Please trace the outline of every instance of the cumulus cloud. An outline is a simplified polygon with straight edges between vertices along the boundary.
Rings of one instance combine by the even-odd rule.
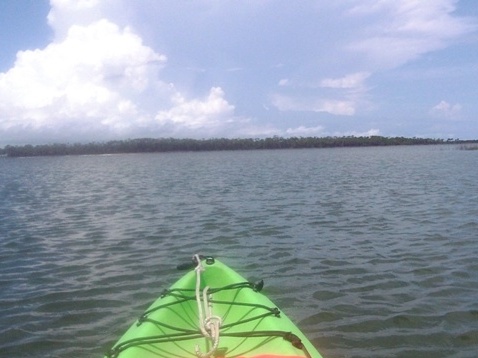
[[[211,89],[208,97],[204,100],[195,99],[187,101],[182,95],[178,93],[172,99],[174,106],[167,110],[159,111],[155,117],[156,121],[160,124],[168,125],[173,124],[189,129],[199,129],[206,126],[210,129],[218,126],[231,119],[234,113],[234,106],[230,105],[224,98],[224,93],[221,88],[217,87]]]
[[[54,35],[49,45],[39,49],[18,52],[14,66],[0,75],[0,144],[11,142],[10,138],[35,138],[35,133],[49,134],[46,141],[63,140],[60,134],[71,133],[70,140],[89,140],[92,134],[104,134],[108,137],[153,136],[269,135],[321,131],[320,126],[295,124],[292,129],[273,111],[325,113],[340,116],[360,116],[365,120],[370,109],[387,110],[387,94],[380,95],[380,106],[373,104],[373,90],[389,79],[387,72],[429,53],[455,43],[476,29],[475,20],[455,14],[456,0],[382,0],[352,0],[345,2],[323,2],[292,8],[269,2],[215,2],[199,0],[193,4],[182,2],[107,0],[50,0],[51,9],[47,19]],[[455,118],[460,113],[460,104],[441,104],[429,112],[436,116]],[[288,113],[288,119],[300,121],[303,113]]]
[[[48,25],[54,30],[55,40],[58,41],[62,41],[68,34],[72,25],[81,26],[87,26],[102,19],[108,18],[108,9],[110,9],[113,0],[50,0],[51,9],[47,17]],[[116,2],[115,6],[121,6],[121,2]]]
[[[462,107],[459,103],[453,104],[448,103],[450,102],[444,101],[442,100],[429,111],[429,112],[432,116],[450,119],[457,119],[461,113]]]
[[[101,20],[86,26],[71,26],[64,41],[52,43],[42,50],[27,51],[19,52],[14,67],[7,72],[0,74],[0,84],[1,112],[4,119],[0,124],[3,129],[17,126],[28,128],[75,126],[79,129],[90,130],[102,125],[117,128],[128,126],[126,120],[139,114],[137,104],[131,100],[130,95],[143,92],[150,84],[150,78],[166,62],[166,57],[143,45],[141,39],[128,28],[122,30],[107,20]]]
[[[86,0],[51,0],[52,7],[48,19],[56,34],[54,41],[44,48],[18,52],[14,66],[5,73],[0,73],[0,130],[4,137],[16,137],[18,141],[34,138],[37,133],[55,140],[67,132],[79,139],[87,138],[93,134],[102,133],[107,137],[131,133],[151,133],[151,127],[156,130],[156,135],[170,135],[165,131],[172,124],[187,128],[212,127],[216,128],[233,120],[234,107],[227,102],[224,92],[219,88],[212,88],[206,100],[186,98],[173,84],[160,80],[160,73],[167,63],[167,57],[144,44],[142,38],[129,27],[122,28],[103,17],[102,8],[110,1]]]

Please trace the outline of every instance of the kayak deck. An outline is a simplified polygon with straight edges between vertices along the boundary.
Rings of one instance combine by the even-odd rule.
[[[198,281],[197,268],[188,272],[156,300],[129,329],[105,356],[110,358],[157,357],[176,357],[180,358],[197,357],[277,358],[281,357],[294,358],[304,357],[321,358],[320,354],[303,334],[266,296],[259,292],[262,288],[262,282],[250,283],[237,273],[219,261],[209,257],[202,264],[204,268]],[[208,326],[215,319],[218,326],[218,338],[212,337],[215,329]],[[202,306],[213,315],[209,317],[202,317]],[[208,327],[201,326],[201,319]],[[201,291],[201,297],[196,294]]]

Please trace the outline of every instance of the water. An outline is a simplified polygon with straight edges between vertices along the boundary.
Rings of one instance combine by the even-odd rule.
[[[0,356],[37,357],[101,357],[142,311],[179,276],[174,267],[197,252],[216,256],[252,280],[265,279],[265,293],[301,327],[325,357],[477,357],[478,349],[478,151],[463,151],[451,146],[408,147],[153,154],[129,155],[0,159]]]

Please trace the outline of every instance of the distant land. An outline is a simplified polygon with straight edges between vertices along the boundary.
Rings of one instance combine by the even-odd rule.
[[[458,148],[469,150],[478,149],[478,140],[442,139],[393,137],[374,136],[364,137],[349,136],[343,137],[294,137],[286,138],[275,136],[274,137],[258,139],[257,138],[235,139],[224,138],[198,139],[152,138],[145,138],[109,141],[105,142],[93,142],[85,144],[78,143],[72,144],[51,144],[37,145],[7,146],[0,150],[0,155],[6,157],[54,156],[77,155],[112,154],[129,153],[145,153],[191,151],[215,151],[238,150],[285,149],[316,148],[356,147],[414,145],[463,144]]]

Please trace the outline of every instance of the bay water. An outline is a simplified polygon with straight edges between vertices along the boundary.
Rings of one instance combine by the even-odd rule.
[[[264,291],[304,332],[325,357],[478,357],[478,151],[464,151],[452,145],[432,146],[173,153],[25,158],[0,158],[0,357],[101,357],[154,299],[183,274],[174,268],[197,253],[215,256],[252,281],[265,279]]]

